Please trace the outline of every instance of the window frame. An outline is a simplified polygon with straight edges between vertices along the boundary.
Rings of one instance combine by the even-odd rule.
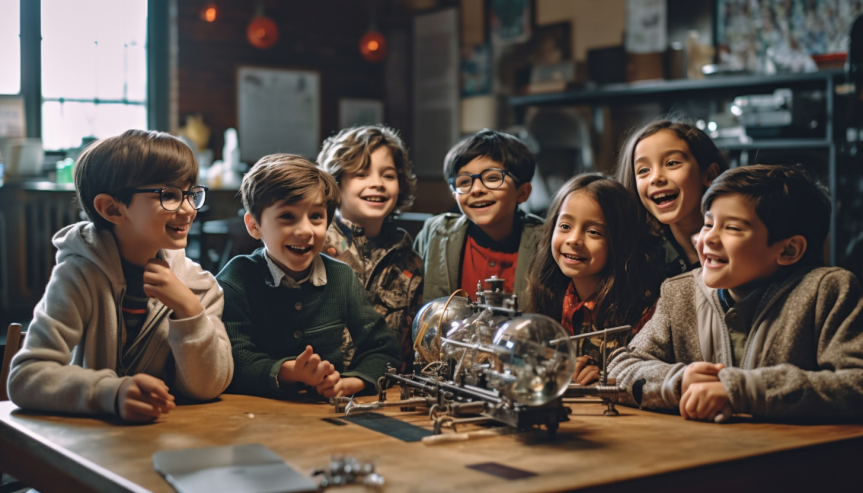
[[[146,42],[147,78],[146,104],[148,129],[168,130],[169,82],[169,12],[174,0],[148,0],[147,9],[147,38]],[[43,102],[41,80],[41,0],[20,0],[21,95],[24,100],[27,138],[42,138],[42,106]],[[52,101],[58,98],[47,98]]]

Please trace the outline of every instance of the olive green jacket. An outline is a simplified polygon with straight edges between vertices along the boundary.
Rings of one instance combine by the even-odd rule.
[[[414,249],[424,260],[424,269],[425,275],[423,293],[423,304],[441,297],[447,297],[460,288],[461,265],[466,242],[469,219],[463,214],[445,213],[427,220],[414,242]],[[528,273],[541,237],[540,228],[544,220],[538,216],[519,211],[515,212],[521,215],[524,224],[518,251],[514,289],[522,305],[527,300],[528,284]]]

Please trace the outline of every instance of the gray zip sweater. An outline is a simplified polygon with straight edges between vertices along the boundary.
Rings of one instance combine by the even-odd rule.
[[[414,242],[414,249],[424,260],[424,270],[425,274],[422,300],[424,304],[441,297],[447,297],[460,288],[461,267],[469,222],[468,217],[462,214],[444,213],[428,219]],[[516,214],[523,214],[523,228],[518,250],[518,257],[514,282],[514,290],[520,301],[520,307],[527,299],[527,278],[530,266],[535,256],[540,237],[540,228],[543,222],[542,218],[531,214],[525,214],[517,209]]]
[[[129,349],[131,365],[126,369],[121,365],[124,333],[121,305],[126,288],[117,243],[111,231],[98,230],[88,221],[64,227],[52,238],[57,251],[57,264],[53,271],[45,293],[35,309],[22,350],[13,358],[8,384],[9,399],[22,408],[47,411],[82,413],[114,413],[117,393],[123,381],[138,373],[146,373],[163,379],[171,388],[191,398],[205,400],[217,397],[230,383],[233,371],[230,342],[222,322],[223,294],[214,277],[186,257],[183,250],[161,250],[159,256],[167,261],[174,274],[200,299],[205,311],[194,317],[177,320],[169,318],[172,311],[156,299],[149,299],[147,319],[142,323],[139,336]]]
[[[863,291],[853,274],[840,268],[797,269],[768,287],[756,308],[740,367],[732,367],[731,342],[716,290],[706,287],[701,280],[701,269],[679,275],[664,282],[654,316],[626,348],[616,354],[609,367],[609,375],[630,392],[623,401],[655,409],[678,409],[681,396],[681,381],[686,364],[701,361],[726,364],[726,368],[720,371],[719,377],[729,395],[733,411],[765,418],[826,420],[863,418]]]

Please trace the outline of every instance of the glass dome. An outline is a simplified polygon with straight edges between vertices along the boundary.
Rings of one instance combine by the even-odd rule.
[[[429,302],[421,308],[413,322],[412,331],[413,341],[421,341],[416,347],[420,358],[423,362],[428,363],[439,361],[441,352],[440,341],[437,336],[439,325],[444,335],[448,334],[453,328],[453,324],[460,324],[466,319],[475,314],[469,305],[469,299],[459,296],[454,296],[447,306],[447,297],[442,297]],[[446,304],[446,312],[443,311]]]
[[[524,314],[504,323],[495,334],[492,346],[496,352],[499,365],[496,372],[490,372],[489,384],[511,400],[520,404],[534,406],[546,404],[563,394],[566,390],[575,370],[575,353],[566,331],[558,322],[547,316],[538,314]]]

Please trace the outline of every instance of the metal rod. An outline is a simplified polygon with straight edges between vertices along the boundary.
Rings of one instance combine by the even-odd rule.
[[[599,335],[606,335],[625,331],[631,329],[631,324],[622,326],[606,329],[588,333],[570,336],[563,338],[555,339],[549,342],[552,344],[557,344],[563,342],[567,340],[576,340]]]

